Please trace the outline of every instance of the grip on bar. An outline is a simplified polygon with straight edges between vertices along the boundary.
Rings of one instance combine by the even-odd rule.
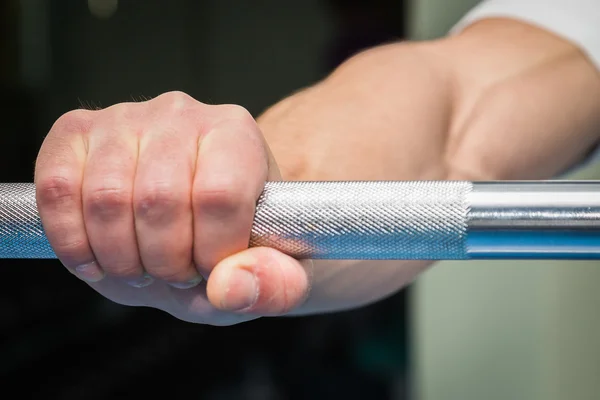
[[[250,245],[271,247],[297,258],[333,259],[466,259],[467,208],[466,195],[473,185],[468,182],[376,182],[268,182],[257,204]],[[0,258],[57,258],[46,237],[37,211],[34,183],[0,183]]]
[[[447,181],[421,181],[405,182],[383,181],[355,182],[268,182],[258,201],[249,245],[275,248],[295,258],[332,259],[414,259],[439,260],[481,258],[600,259],[600,182],[586,181],[481,182]],[[56,258],[42,228],[35,200],[35,186],[31,183],[0,183],[0,258]]]

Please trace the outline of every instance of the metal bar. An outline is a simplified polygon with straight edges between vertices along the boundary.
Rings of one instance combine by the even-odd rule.
[[[489,258],[588,259],[600,259],[600,183],[593,181],[576,182],[572,181],[549,182],[477,183],[467,197],[469,205],[467,250],[470,258]]]
[[[258,201],[249,245],[273,247],[296,258],[332,259],[419,259],[432,260],[501,258],[506,259],[600,259],[600,182],[592,181],[471,182],[457,181],[425,181],[403,182],[381,181],[359,182],[268,182]],[[35,202],[35,186],[31,183],[0,183],[0,258],[56,258],[44,233]]]

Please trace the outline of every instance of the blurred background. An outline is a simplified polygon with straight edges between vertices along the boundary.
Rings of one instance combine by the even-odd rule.
[[[52,260],[1,260],[0,290],[0,382],[5,393],[16,391],[16,398],[89,399],[161,396],[207,399],[422,399],[426,400],[515,399],[595,399],[600,391],[600,318],[596,312],[600,297],[594,282],[600,282],[598,263],[442,263],[419,279],[415,285],[380,303],[359,310],[332,315],[301,318],[264,319],[224,329],[184,323],[156,310],[119,306],[100,297]],[[48,129],[63,112],[80,107],[93,108],[155,96],[168,90],[182,90],[207,103],[239,103],[256,115],[281,98],[324,77],[349,56],[365,48],[394,40],[433,38],[444,34],[476,1],[472,0],[308,0],[287,2],[271,0],[1,0],[0,5],[0,90],[3,133],[0,137],[0,182],[31,181],[36,154]],[[598,172],[590,168],[576,176],[587,180],[600,176]]]

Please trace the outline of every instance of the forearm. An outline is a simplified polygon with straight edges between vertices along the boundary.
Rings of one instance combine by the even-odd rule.
[[[546,32],[509,20],[489,20],[478,23],[457,36],[433,42],[388,45],[368,51],[348,61],[323,82],[280,103],[267,112],[259,121],[283,173],[284,179],[299,180],[537,179],[549,178],[571,166],[584,157],[597,141],[600,130],[600,84],[596,70],[576,47]],[[298,313],[306,313],[356,307],[394,293],[427,266],[427,262],[316,261],[312,294],[307,303]]]
[[[451,86],[446,66],[438,65],[428,52],[412,44],[392,44],[367,51],[346,62],[324,81],[277,104],[260,117],[258,121],[285,180],[386,180],[445,179],[444,166],[439,162],[443,144],[443,137],[450,119]],[[306,314],[354,308],[380,299],[397,291],[429,264],[422,262],[377,261],[331,261],[315,260],[313,271],[311,292],[305,305],[291,314]]]
[[[387,179],[394,180],[413,179],[418,175],[431,179],[442,177],[437,161],[443,148],[443,137],[451,117],[452,86],[448,67],[437,62],[439,58],[426,50],[429,45],[396,43],[371,49],[355,56],[344,63],[323,81],[276,104],[259,117],[258,122],[286,180],[370,180]]]
[[[355,179],[436,179],[451,172],[452,168],[471,169],[482,178],[507,179],[552,176],[575,164],[597,144],[600,133],[600,73],[577,47],[545,31],[516,21],[504,19],[481,21],[466,29],[462,34],[437,41],[382,46],[365,52],[349,60],[324,81],[277,104],[258,119],[286,179],[298,180]],[[498,162],[488,166],[462,165],[462,161],[487,148],[497,151]],[[338,130],[344,118],[353,121],[341,134]],[[420,157],[399,157],[412,151],[419,152]],[[345,103],[333,111],[329,105],[334,102]],[[521,155],[522,162],[513,163],[513,154]],[[506,170],[506,160],[510,160],[511,170]]]

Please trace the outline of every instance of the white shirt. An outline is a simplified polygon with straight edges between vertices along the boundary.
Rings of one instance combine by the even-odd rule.
[[[483,19],[497,17],[505,17],[517,19],[527,23],[541,27],[558,35],[578,46],[600,70],[600,0],[484,0],[464,16],[454,27],[451,32],[456,33],[472,23]],[[600,162],[600,147],[599,146],[588,159],[577,167],[581,167],[593,162]]]

